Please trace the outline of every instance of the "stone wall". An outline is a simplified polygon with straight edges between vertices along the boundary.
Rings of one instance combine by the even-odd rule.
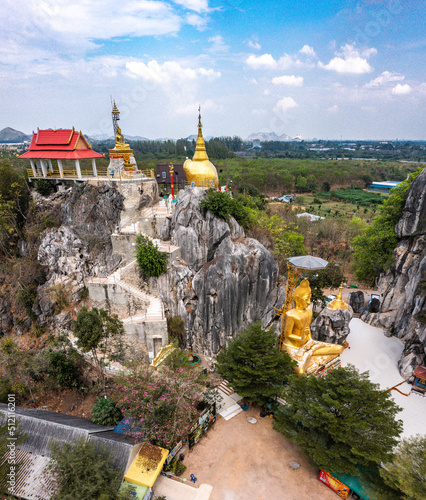
[[[127,318],[133,316],[139,316],[145,314],[147,310],[148,302],[128,292],[118,285],[113,283],[94,283],[87,280],[86,285],[89,291],[90,298],[92,303],[92,307],[102,308],[106,310],[111,314],[117,314],[120,319]]]

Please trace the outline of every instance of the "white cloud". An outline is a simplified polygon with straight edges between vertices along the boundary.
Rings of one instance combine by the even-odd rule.
[[[260,50],[261,48],[261,46],[257,41],[251,40],[250,39],[248,43],[249,47],[250,47],[255,50]]]
[[[247,58],[246,63],[246,64],[254,69],[264,68],[273,68],[277,66],[277,63],[271,54],[264,54],[260,56],[256,56],[252,54]]]
[[[299,76],[289,75],[284,75],[279,77],[275,77],[272,79],[272,83],[276,85],[302,86],[303,84],[303,77]]]
[[[201,76],[211,80],[219,78],[222,74],[212,69],[183,67],[180,63],[173,61],[167,61],[161,64],[155,60],[151,60],[146,64],[140,61],[131,61],[126,63],[126,68],[131,76],[141,78],[149,83],[153,83],[162,86],[166,86],[170,84],[181,84],[186,82],[195,81]]]
[[[404,95],[409,94],[412,90],[412,88],[407,84],[397,84],[391,91],[393,95]]]
[[[291,97],[284,97],[278,101],[275,106],[273,110],[277,113],[280,114],[284,114],[289,110],[298,107],[298,105],[296,101]]]
[[[397,81],[401,81],[405,79],[405,76],[396,73],[392,73],[388,71],[384,71],[381,75],[364,85],[364,87],[368,88],[377,87],[384,85],[389,82]]]
[[[311,57],[316,57],[316,54],[313,48],[308,45],[304,45],[300,50],[299,53],[301,53]]]
[[[207,50],[212,53],[217,54],[221,53],[225,53],[229,51],[229,46],[225,44],[225,43],[222,36],[218,35],[211,37],[207,40],[213,45]]]
[[[209,0],[173,0],[173,2],[184,7],[184,8],[198,12],[198,13],[207,11],[209,10],[208,1]]]
[[[196,27],[199,31],[206,29],[206,26],[208,22],[208,18],[207,17],[203,17],[197,14],[193,13],[188,13],[185,18],[187,23],[192,26]]]
[[[278,68],[284,70],[294,66],[299,67],[306,66],[306,64],[302,63],[297,57],[286,54],[282,56],[276,61],[271,54],[265,54],[258,56],[251,54],[245,61],[247,65],[254,69],[271,69]]]
[[[337,104],[334,104],[334,105],[328,108],[327,109],[328,112],[334,113],[338,111],[338,109],[339,109]]]
[[[373,69],[370,65],[367,60],[371,56],[377,54],[377,50],[374,48],[367,48],[360,51],[356,50],[354,45],[347,44],[342,47],[340,51],[336,53],[336,58],[331,59],[329,63],[325,65],[321,62],[318,63],[318,66],[323,69],[343,74],[362,74],[371,72]]]

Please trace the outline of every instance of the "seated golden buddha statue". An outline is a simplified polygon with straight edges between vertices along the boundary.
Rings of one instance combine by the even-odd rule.
[[[121,129],[118,125],[117,129],[117,133],[115,137],[116,145],[124,145],[125,143],[123,135],[121,133]]]
[[[311,338],[310,326],[312,318],[312,309],[309,308],[311,296],[311,291],[308,280],[304,279],[294,291],[295,308],[288,311],[283,320],[285,322],[283,346],[298,365],[295,369],[298,375],[303,375],[311,373],[338,356],[343,350],[343,346],[339,345],[315,341]]]

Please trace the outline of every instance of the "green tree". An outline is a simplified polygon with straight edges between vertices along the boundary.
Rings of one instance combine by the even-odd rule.
[[[268,330],[263,330],[260,323],[255,323],[230,342],[229,346],[223,349],[217,357],[216,371],[228,381],[239,395],[261,405],[265,404],[269,398],[274,398],[281,394],[284,385],[293,375],[292,367],[296,365],[287,352],[279,350],[277,336],[272,329]]]
[[[73,326],[73,332],[77,339],[77,345],[84,352],[90,352],[97,368],[101,382],[105,389],[105,376],[104,367],[107,363],[116,358],[121,346],[121,340],[124,333],[123,323],[118,319],[117,315],[109,315],[105,310],[94,308],[89,311],[85,306],[78,314]]]
[[[164,252],[160,252],[149,237],[139,234],[136,236],[136,259],[143,274],[150,277],[157,277],[167,271],[167,256]]]
[[[286,437],[299,444],[302,450],[317,468],[353,475],[359,474],[358,468],[370,467],[383,461],[388,461],[402,429],[402,421],[395,421],[395,416],[401,409],[393,401],[389,392],[381,391],[377,384],[370,383],[367,373],[360,373],[352,366],[336,369],[323,378],[308,377],[296,379],[286,390],[284,396],[287,404],[277,416],[273,427]]]
[[[117,406],[115,401],[109,397],[104,396],[100,396],[95,403],[92,408],[91,415],[91,419],[93,423],[100,425],[116,425],[122,418],[122,414],[120,410]]]
[[[54,478],[57,488],[54,500],[69,500],[82,499],[105,500],[115,500],[122,479],[111,464],[111,454],[106,450],[95,446],[91,443],[81,439],[71,443],[59,443],[53,442],[51,446],[51,458],[48,467]]]
[[[392,487],[400,490],[403,494],[405,500],[422,500],[425,498],[426,486],[426,436],[417,435],[409,438],[402,439],[395,451],[391,461],[383,466],[380,473],[387,484]]]
[[[23,225],[24,224],[29,203],[29,191],[23,173],[18,170],[9,160],[2,160],[0,163],[0,177],[1,181],[0,186],[0,251],[10,255],[13,253]]]
[[[391,190],[391,196],[379,207],[380,215],[373,220],[373,224],[369,226],[351,242],[354,248],[353,261],[354,261],[353,268],[358,279],[372,285],[379,274],[389,269],[394,261],[394,250],[398,244],[398,239],[395,233],[395,226],[401,217],[403,213],[408,190],[411,184],[423,168],[420,168],[417,172],[410,174],[408,179],[402,182],[395,188]]]

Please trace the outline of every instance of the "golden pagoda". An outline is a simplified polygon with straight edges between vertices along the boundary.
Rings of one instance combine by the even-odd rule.
[[[185,162],[183,166],[187,179],[190,183],[194,182],[196,186],[207,188],[211,187],[218,188],[218,176],[216,168],[209,160],[206,150],[204,139],[202,133],[202,129],[200,107],[199,107],[198,136],[197,138],[195,152],[192,160],[188,159]]]
[[[117,122],[119,119],[119,111],[114,100],[114,103],[112,113],[114,133],[115,135],[115,145],[114,149],[109,150],[110,163],[109,170],[121,170],[132,171],[137,170],[136,163],[133,152],[129,145],[125,141]]]
[[[337,310],[346,310],[348,306],[347,305],[343,300],[342,295],[342,286],[340,286],[338,294],[336,298],[330,302],[327,306],[328,309]]]

